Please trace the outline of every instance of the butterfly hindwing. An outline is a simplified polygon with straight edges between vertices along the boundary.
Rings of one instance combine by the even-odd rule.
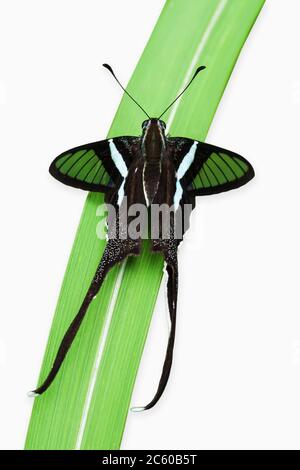
[[[190,139],[182,138],[169,138],[172,153],[177,172],[177,176],[181,183],[184,189],[194,196],[215,194],[237,188],[245,184],[254,177],[254,171],[250,163],[243,157],[233,152],[215,146]]]
[[[101,192],[105,192],[120,181],[123,177],[134,157],[136,147],[138,138],[125,136],[104,140],[76,147],[59,155],[51,164],[49,170],[52,176],[67,185],[90,191]]]

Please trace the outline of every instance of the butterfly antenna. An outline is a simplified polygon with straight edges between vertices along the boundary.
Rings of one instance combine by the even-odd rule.
[[[113,76],[119,85],[123,90],[131,99],[146,115],[150,120],[150,117],[148,113],[145,110],[132,96],[122,85],[116,76],[113,70],[109,64],[103,64],[103,68],[104,67],[109,70],[109,71]]]
[[[201,66],[197,68],[193,76],[189,82],[179,95],[174,99],[171,103],[163,112],[158,118],[159,119],[163,116],[168,109],[177,101],[188,88],[191,84],[198,74],[198,73],[206,68],[206,66]]]

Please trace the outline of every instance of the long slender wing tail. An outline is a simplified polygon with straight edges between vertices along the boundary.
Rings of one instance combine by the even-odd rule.
[[[117,238],[108,241],[100,263],[80,308],[77,314],[67,330],[63,338],[59,348],[52,367],[47,377],[39,387],[30,393],[31,396],[40,395],[44,393],[49,387],[55,378],[66,356],[79,329],[91,302],[98,292],[108,272],[114,265],[123,260],[130,254],[137,254],[139,247],[138,242],[123,240]]]
[[[170,374],[172,365],[174,344],[175,340],[176,324],[177,301],[178,285],[178,273],[177,250],[177,241],[173,239],[166,241],[165,239],[163,243],[168,246],[162,249],[166,264],[166,270],[168,275],[167,288],[168,306],[171,323],[171,327],[168,342],[165,358],[159,383],[157,391],[153,398],[146,406],[140,407],[134,407],[130,409],[133,411],[142,411],[151,409],[158,402],[166,387]],[[154,250],[158,249],[154,245]]]

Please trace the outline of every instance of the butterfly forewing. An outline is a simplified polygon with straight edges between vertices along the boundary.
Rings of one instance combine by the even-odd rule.
[[[186,191],[193,195],[208,195],[230,190],[244,185],[254,177],[254,171],[250,163],[245,159],[239,155],[230,151],[204,143],[184,138],[170,138],[169,140],[171,149],[173,149],[174,161],[177,170],[180,174],[180,180],[182,185]],[[182,175],[182,167],[185,171]]]
[[[120,168],[128,168],[130,165],[134,156],[134,148],[137,139],[134,137],[118,137],[111,139],[92,143],[77,147],[66,152],[57,157],[52,163],[49,169],[50,173],[57,179],[65,184],[75,187],[90,191],[101,192],[105,192],[113,186],[118,184],[124,175],[120,172]]]

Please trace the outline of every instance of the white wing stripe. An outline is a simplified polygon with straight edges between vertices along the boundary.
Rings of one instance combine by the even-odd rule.
[[[197,147],[198,143],[199,142],[195,141],[194,142],[190,149],[181,162],[177,171],[177,179],[179,180],[183,177],[190,167],[194,160]]]
[[[190,167],[194,160],[197,147],[198,143],[197,141],[194,141],[193,145],[191,146],[189,151],[188,152],[182,160],[177,171],[176,178],[177,178],[176,185],[176,190],[174,196],[174,207],[175,211],[178,208],[180,201],[182,197],[183,191],[180,181],[186,173]]]
[[[125,192],[124,194],[125,179],[124,179],[118,191],[118,202],[117,202],[120,207],[122,202],[122,201],[124,197]]]
[[[176,211],[179,206],[180,201],[182,197],[183,191],[182,187],[179,181],[177,179],[176,186],[176,190],[174,196],[174,210]]]
[[[124,191],[125,181],[128,174],[128,172],[127,167],[123,158],[121,154],[118,150],[112,139],[109,139],[109,145],[112,159],[115,165],[123,178],[124,178],[118,192],[118,205],[120,206],[124,197]]]
[[[126,178],[128,171],[124,160],[121,154],[118,150],[112,139],[109,139],[109,145],[112,159],[123,178]]]

